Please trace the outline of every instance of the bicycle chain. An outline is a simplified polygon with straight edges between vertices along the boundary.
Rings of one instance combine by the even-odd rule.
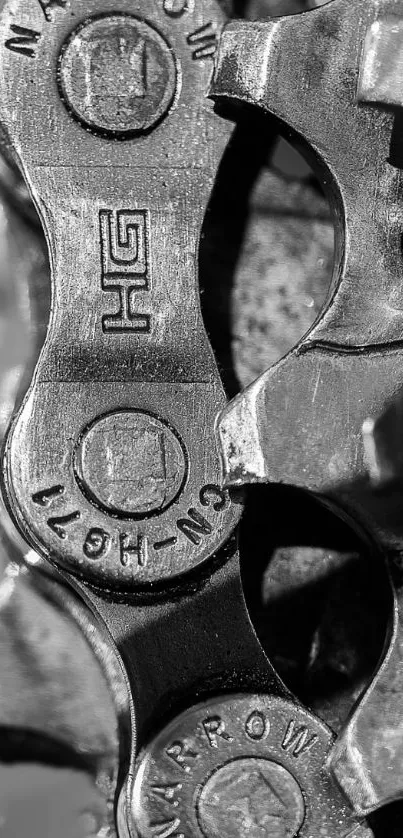
[[[1,58],[4,86],[18,102],[17,110],[8,108],[6,95],[1,119],[31,190],[49,242],[53,280],[52,310],[47,336],[28,394],[8,436],[6,481],[15,516],[31,542],[59,565],[99,586],[129,591],[172,580],[200,565],[225,541],[239,517],[239,509],[219,487],[220,473],[212,428],[218,407],[224,405],[224,394],[201,318],[197,289],[197,246],[206,205],[222,151],[229,137],[229,125],[212,117],[212,105],[204,97],[222,18],[218,7],[210,3],[191,12],[186,4],[158,3],[145,17],[141,2],[121,4],[119,15],[109,3],[90,4],[85,11],[61,2],[3,9],[2,25],[5,36]]]
[[[403,103],[398,66],[403,13],[402,3],[388,0],[352,3],[336,0],[314,11],[265,23],[231,23],[223,35],[212,94],[220,99],[241,101],[259,106],[281,120],[300,141],[307,144],[333,209],[336,237],[333,282],[327,302],[313,326],[288,356],[260,377],[222,412],[218,426],[226,486],[239,486],[252,482],[286,482],[320,494],[377,539],[380,556],[389,554],[397,585],[390,636],[380,669],[340,737],[332,756],[332,769],[356,811],[364,815],[403,795],[403,776],[400,768],[402,747],[398,696],[403,688],[401,645],[402,593],[400,575],[402,540],[399,492],[392,485],[383,496],[374,497],[368,481],[377,458],[382,456],[382,443],[371,437],[374,423],[401,388],[402,307],[400,278],[402,216],[401,212],[402,162],[400,148],[400,110]]]
[[[326,765],[335,740],[330,730],[287,692],[258,643],[244,603],[234,531],[242,505],[221,487],[213,421],[226,400],[202,322],[197,291],[197,245],[209,195],[230,130],[205,96],[224,18],[215,0],[154,0],[145,13],[143,0],[90,0],[84,8],[75,0],[6,0],[1,12],[0,121],[33,197],[47,235],[52,271],[52,307],[47,336],[30,387],[9,431],[5,454],[4,493],[11,513],[25,538],[62,571],[105,623],[127,671],[135,709],[131,760],[117,815],[122,834],[147,838],[260,834],[275,829],[300,838],[370,836],[334,783]]]

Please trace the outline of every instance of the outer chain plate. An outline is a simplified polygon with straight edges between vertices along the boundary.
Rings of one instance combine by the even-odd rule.
[[[229,136],[229,126],[216,116],[206,96],[222,15],[215,0],[155,0],[146,4],[138,0],[92,0],[8,0],[1,9],[0,118],[17,155],[47,232],[52,269],[53,297],[47,338],[30,388],[8,438],[5,487],[10,506],[24,535],[47,557],[95,585],[128,591],[168,581],[198,566],[223,543],[240,514],[220,487],[220,472],[213,431],[215,415],[226,401],[202,321],[197,288],[197,249],[201,226],[220,157]]]
[[[245,694],[225,696],[191,708],[176,719],[155,738],[139,759],[132,792],[132,816],[136,835],[146,838],[175,836],[179,838],[255,838],[281,836],[307,838],[351,836],[369,837],[366,827],[358,825],[326,771],[327,756],[333,741],[332,733],[321,721],[295,703],[277,697]]]

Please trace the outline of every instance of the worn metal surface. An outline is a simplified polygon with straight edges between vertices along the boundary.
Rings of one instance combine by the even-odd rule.
[[[339,0],[297,18],[283,18],[264,24],[231,24],[224,34],[212,94],[223,99],[238,99],[259,105],[287,124],[310,148],[333,205],[336,233],[336,246],[333,285],[328,301],[311,330],[290,354],[238,397],[221,416],[218,430],[227,485],[264,481],[289,483],[328,495],[399,556],[401,548],[400,526],[370,503],[365,487],[367,467],[361,429],[365,418],[380,413],[401,385],[401,219],[399,201],[401,175],[395,155],[394,116],[362,102],[358,78],[367,54],[361,49],[374,22],[387,20],[389,15],[399,16],[401,5],[390,2],[353,4]],[[334,771],[357,811],[366,813],[403,794],[403,776],[401,770],[402,725],[399,701],[395,700],[402,688],[400,605],[396,605],[392,637],[383,665],[362,702],[357,722],[361,733],[357,737],[353,720],[339,741],[334,758]]]
[[[272,389],[276,385],[276,398],[264,414],[284,413],[291,377],[310,382],[310,387],[301,386],[301,399],[295,412],[299,434],[290,434],[295,448],[290,446],[281,421],[274,421],[266,440],[261,434],[250,473],[257,475],[275,460],[282,468],[281,480],[292,478],[292,461],[296,472],[294,483],[298,483],[298,472],[312,473],[310,485],[318,488],[337,471],[339,476],[355,477],[362,469],[361,425],[369,408],[380,407],[399,385],[397,360],[401,332],[398,275],[400,263],[400,212],[398,194],[401,172],[388,163],[393,116],[355,101],[362,43],[377,8],[369,4],[349,5],[337,2],[295,18],[283,18],[267,24],[234,23],[225,31],[213,94],[257,103],[289,124],[314,150],[334,207],[336,227],[336,256],[333,289],[318,321],[291,356],[266,375]],[[347,450],[343,422],[345,413],[321,396],[324,385],[340,405],[338,381],[348,381],[350,397],[349,410],[351,429]],[[256,435],[253,411],[258,398],[266,399],[259,383],[240,397],[228,414],[228,423],[237,407],[251,418],[250,436]],[[234,448],[223,443],[227,477],[236,481],[236,468],[248,470],[248,456],[237,458],[237,450],[241,456],[242,442],[240,435]],[[322,424],[315,421],[315,411],[322,402],[328,409]],[[316,439],[317,457],[312,456],[313,449],[305,444],[308,430]],[[376,348],[377,379],[384,380],[383,390],[378,395],[373,373]],[[322,445],[323,427],[328,429],[329,443]],[[297,75],[287,56],[292,54],[299,70]],[[380,8],[385,15],[390,7],[384,2]],[[344,385],[343,402],[349,397]],[[309,48],[315,37],[315,51]],[[224,416],[220,428],[226,430]],[[316,463],[317,480],[312,472]]]
[[[120,15],[128,15],[129,29],[108,0],[85,7],[28,8],[24,1],[3,6],[1,24],[6,36],[1,51],[3,97],[0,118],[32,192],[49,241],[53,279],[53,299],[47,336],[30,389],[8,438],[6,490],[14,514],[24,534],[53,561],[98,586],[129,591],[172,580],[199,566],[224,542],[239,517],[240,507],[219,489],[219,465],[212,429],[217,408],[224,403],[224,393],[202,321],[197,290],[197,246],[203,217],[219,161],[232,126],[215,115],[205,95],[211,73],[211,63],[223,17],[217,4],[208,2],[173,12],[162,2],[154,2],[145,21],[140,4],[122,4]],[[89,481],[73,467],[83,440],[97,422],[118,422],[123,411],[130,426],[113,447],[105,434],[93,455]],[[93,486],[106,476],[111,483],[129,480],[128,489],[137,496],[138,511],[121,506],[107,508]],[[143,510],[140,499],[157,482],[160,496],[151,510]],[[28,46],[13,29],[17,17],[34,33]],[[178,439],[177,457],[171,455],[172,434]],[[133,88],[124,81],[133,66]],[[111,49],[98,52],[108,36]]]
[[[289,708],[289,697],[257,642],[246,611],[239,576],[238,560],[232,545],[216,559],[221,566],[210,578],[183,589],[180,598],[132,608],[126,603],[111,602],[80,585],[81,591],[96,611],[104,617],[127,668],[137,714],[139,745],[144,744],[153,732],[186,706],[192,705],[195,700],[224,690],[266,691],[279,697],[263,700],[276,702],[285,709]],[[96,417],[80,436],[73,465],[77,485],[85,483],[84,493],[89,503],[98,508],[103,506],[110,512],[131,516],[152,514],[171,502],[170,491],[176,492],[176,481],[181,485],[180,464],[181,445],[169,447],[172,436],[176,438],[172,423],[166,423],[167,431],[160,429],[159,423],[164,424],[164,417],[138,414],[137,403],[119,405],[105,417]],[[254,814],[259,833],[279,827],[279,835],[296,833],[301,816],[301,800],[288,772],[282,773],[268,766],[262,771],[266,783],[271,781],[294,807],[294,817],[289,820],[281,816],[277,807],[270,822],[261,817],[259,800]],[[129,451],[132,463],[146,474],[148,468],[154,476],[157,449],[162,446],[168,454],[151,496],[144,491],[145,479],[139,489],[134,488],[130,460],[126,472],[121,470],[122,461],[112,448],[116,439],[127,454],[125,435],[139,439],[134,451]],[[355,826],[348,808],[329,811],[328,798],[324,796],[318,801],[310,796],[309,807],[321,806],[319,818],[326,819],[328,834],[363,836],[371,833],[361,825]],[[218,782],[220,789],[232,789],[232,766],[229,779],[225,773],[205,783],[199,815],[205,831],[222,830],[222,813],[216,803],[214,782]],[[99,101],[90,106],[91,114],[80,114],[80,91],[66,94],[66,84],[63,98],[70,95],[69,109],[76,112],[74,118],[80,128],[82,123],[96,121],[97,140],[105,141],[106,124],[99,124]],[[84,557],[90,561],[97,561],[107,545],[108,533],[101,527],[93,527],[89,538],[85,539]],[[122,835],[133,827],[126,819],[126,812],[132,809],[132,789],[129,781],[122,794],[118,817],[122,823]],[[222,497],[212,485],[206,485],[206,490],[199,500],[221,503]],[[112,455],[111,483],[105,496],[105,462]],[[173,4],[165,4],[165,10],[174,21],[182,10]],[[56,20],[63,16],[63,10],[53,5],[44,12]],[[107,237],[115,224],[110,216],[104,215],[103,222]],[[101,102],[102,119],[109,119],[111,102]],[[106,442],[107,456],[102,450],[102,437],[105,426],[113,442]],[[334,786],[330,792],[330,781],[321,761],[321,770],[331,797],[337,794]],[[171,829],[173,823],[156,822],[153,830]],[[81,81],[88,83],[87,69],[78,71]],[[254,783],[255,775],[246,764],[242,769],[249,770],[248,783]],[[127,749],[133,748],[132,760],[136,743],[127,736]],[[38,500],[45,504],[53,496],[39,495]],[[52,406],[59,418],[62,409],[60,403]],[[232,517],[225,531],[227,537],[235,521]],[[68,420],[73,416],[75,406],[69,403]],[[88,135],[79,134],[84,145],[89,145]],[[108,82],[112,87],[115,82],[109,67]],[[127,131],[137,133],[139,128],[131,123]],[[117,325],[113,318],[104,322],[107,327]],[[132,117],[130,107],[123,117],[124,121]],[[41,442],[38,425],[34,442]],[[137,550],[128,551],[128,564]],[[62,527],[69,522],[56,521],[55,526]],[[255,747],[253,759],[262,759]],[[160,479],[165,482],[166,492],[161,491]],[[153,103],[150,119],[155,119],[155,107]],[[162,122],[157,130],[162,131],[168,122]],[[165,437],[163,444],[156,440],[157,435]],[[325,730],[317,720],[311,721],[320,729]],[[120,121],[117,127],[118,132],[125,131]],[[114,154],[119,155],[119,146],[114,144]],[[168,478],[172,462],[173,469],[171,482]],[[253,818],[244,828],[254,827]],[[53,494],[56,500],[62,494],[59,490]],[[122,767],[128,767],[128,760],[122,759]],[[133,483],[125,487],[125,476]],[[81,318],[87,310],[83,305],[80,312]],[[293,704],[304,717],[305,711]],[[70,24],[78,36],[82,33]],[[45,181],[41,172],[41,190]],[[113,63],[117,57],[114,53],[110,58]],[[85,388],[79,388],[81,399]],[[172,256],[171,246],[166,252]],[[103,386],[102,399],[107,390]],[[68,73],[73,71],[70,63]]]
[[[104,136],[125,139],[146,134],[168,115],[174,100],[178,85],[176,56],[168,41],[163,38],[156,28],[143,20],[127,14],[110,14],[92,18],[79,24],[65,42],[58,63],[58,77],[60,93],[68,111],[83,125],[91,130]]]
[[[25,587],[29,586],[33,587],[29,597],[25,597],[20,605],[20,611],[26,612],[24,621],[13,620],[13,614],[16,608],[16,596],[12,597],[8,606],[8,613],[13,623],[12,627],[7,622],[7,628],[12,639],[15,652],[8,662],[8,671],[15,675],[10,682],[10,688],[4,696],[4,707],[6,711],[3,715],[7,725],[13,717],[14,697],[13,685],[18,673],[22,683],[21,702],[26,695],[28,701],[20,706],[24,711],[25,724],[28,728],[36,722],[38,734],[47,732],[48,737],[51,732],[50,723],[57,723],[57,728],[52,731],[59,736],[61,731],[64,736],[67,741],[70,737],[65,735],[69,725],[74,724],[77,733],[76,741],[70,744],[80,746],[80,725],[83,725],[88,738],[87,721],[87,714],[90,713],[91,729],[94,725],[91,694],[85,695],[79,690],[79,704],[72,707],[67,700],[55,703],[51,717],[43,713],[42,703],[38,708],[35,719],[32,710],[32,705],[29,700],[32,688],[32,679],[29,668],[22,665],[21,650],[26,643],[25,635],[29,632],[31,623],[35,621],[32,615],[32,608],[27,607],[27,601],[34,600],[36,608],[39,610],[44,591],[41,583],[38,587],[34,585],[34,579],[40,582],[41,578],[36,571],[36,576],[23,577]],[[266,209],[267,214],[273,213],[273,218],[268,217],[267,222],[269,229],[273,229],[273,239],[280,238],[281,220],[285,215],[290,215],[290,219],[283,234],[283,243],[279,250],[278,259],[282,259],[287,246],[287,242],[292,235],[299,231],[299,240],[304,248],[304,232],[312,225],[326,225],[326,219],[323,202],[319,198],[317,204],[313,203],[312,191],[308,184],[305,188],[302,184],[289,184],[273,172],[269,172],[265,169],[262,174],[258,186],[253,195],[249,223],[253,229],[258,222],[263,230],[264,221],[263,214]],[[143,650],[145,657],[145,661],[138,670],[145,682],[155,679],[155,660],[162,655],[161,665],[158,669],[158,680],[161,684],[159,694],[164,687],[164,683],[167,676],[166,668],[171,671],[172,667],[167,652],[167,642],[165,633],[171,621],[164,625],[165,616],[172,614],[173,608],[159,613],[157,607],[153,612],[153,618],[156,622],[161,624],[161,629],[157,631],[156,641],[151,648],[148,644],[144,647],[144,638],[142,633],[133,626],[133,646],[139,638],[140,650],[138,654],[139,659]],[[61,630],[65,635],[65,639],[72,652],[71,669],[67,661],[64,661],[63,679],[73,686],[80,677],[81,669],[84,664],[80,643],[76,639],[76,632],[69,630],[68,622],[64,620],[62,628],[48,605],[43,614],[43,625],[53,638],[57,638]],[[281,658],[281,645],[278,633],[283,633],[283,625],[279,616],[276,604],[278,597],[287,599],[286,592],[279,592],[277,584],[272,581],[267,592],[268,605],[260,621],[267,627],[266,648],[273,652],[280,668],[284,669],[285,675],[290,676]],[[31,639],[29,657],[32,672],[36,673],[38,666],[42,674],[46,670],[46,678],[41,677],[40,688],[45,695],[50,694],[54,697],[54,683],[58,681],[58,671],[49,659],[46,643],[38,642],[37,632]],[[287,570],[281,568],[281,574],[284,582],[291,591],[292,583],[300,591],[302,580],[298,575],[299,569],[304,567],[304,580],[318,579],[318,575],[312,562],[318,562],[318,556],[310,549],[303,563],[294,552],[291,560],[287,561]],[[238,346],[237,355],[243,366],[238,365],[238,374],[252,376],[256,364],[264,364],[263,359],[254,351],[258,344],[254,341],[258,333],[259,322],[256,322],[256,332],[249,333],[244,329],[238,333],[244,343]],[[216,648],[208,643],[208,661],[210,675],[214,675],[211,659],[211,655],[216,656],[221,643],[225,644],[217,662],[217,670],[229,664],[245,677],[246,657],[243,665],[241,660],[239,648],[234,648],[229,656],[229,645],[223,640],[222,629],[217,618],[216,631],[218,635]],[[330,719],[335,728],[340,725],[340,720],[346,712],[354,697],[349,695],[345,699],[346,706],[341,706],[333,693],[328,697],[328,706],[321,700],[320,693],[315,695],[316,704],[319,714]],[[301,328],[300,319],[287,318],[287,311],[280,308],[282,298],[280,294],[278,316],[283,317],[283,333],[276,329],[272,335],[272,341],[268,350],[272,353],[281,352],[281,346],[277,342],[279,338],[293,342],[295,331]],[[190,615],[181,630],[181,617],[171,625],[175,627],[174,636],[177,636],[179,631],[183,631],[188,646],[188,627],[195,635],[195,644],[200,642],[200,633],[198,626],[202,626],[205,619],[205,611],[209,610],[208,599],[204,598],[205,606],[200,605],[200,623],[195,621]],[[261,262],[257,263],[256,274],[253,278],[249,307],[249,311],[258,315],[261,323],[262,311],[258,309],[253,298],[254,288],[258,299],[263,278],[261,274],[262,269],[266,262],[266,245],[261,239],[259,243],[261,250]],[[180,680],[180,672],[181,658],[177,665],[177,680],[170,678],[167,690],[159,704],[175,707],[176,698],[171,695],[170,688],[179,691],[184,685]],[[235,609],[235,616],[229,627],[229,632],[233,644],[236,631],[240,636],[245,635],[245,625],[243,621],[239,622],[239,612]],[[146,704],[153,700],[153,693],[155,693],[155,683],[151,683],[147,688],[137,685],[136,692],[145,697],[141,700]],[[110,705],[110,698],[107,691],[103,692],[98,687],[96,691],[99,710],[103,708],[105,713]],[[119,818],[121,822],[119,834],[126,835],[127,821],[124,813],[125,795],[123,791],[122,798],[122,804],[119,810]],[[101,806],[103,798],[112,799],[114,790],[114,781],[110,784],[101,784],[102,796],[98,799]],[[123,766],[126,762],[124,744],[129,748],[130,743],[123,724],[120,735],[122,749],[120,756]],[[242,290],[244,282],[244,273],[246,269],[245,255],[238,269],[236,282],[238,288]],[[263,559],[267,552],[267,537],[259,546],[249,545],[249,554],[261,553]],[[317,247],[329,248],[331,241],[331,233],[324,228],[322,243],[318,234]],[[113,830],[113,819],[109,808],[109,816],[104,820],[99,835],[112,834],[114,831],[105,833],[105,829]],[[205,675],[201,671],[205,659],[198,654],[195,659],[195,665],[191,672],[199,670],[200,682]],[[297,287],[298,301],[300,294],[303,300],[311,285],[311,277],[307,277],[307,291],[304,290],[304,274],[301,272],[301,292]],[[28,551],[27,560],[33,563],[34,572],[40,566],[43,571],[44,565],[34,555],[32,551]],[[222,828],[218,812],[208,809],[206,817],[211,825],[214,817],[220,824],[219,828]],[[26,745],[25,755],[33,750],[39,752],[39,740]],[[153,731],[153,711],[148,706],[147,729]],[[93,668],[87,655],[86,662],[89,683],[93,677]],[[312,220],[309,215],[306,220],[299,217],[308,205],[310,209],[310,215],[314,214]],[[226,586],[224,595],[229,609],[231,603],[235,607],[235,601],[233,596],[228,602],[228,586]],[[305,262],[311,259],[314,266],[314,251],[308,251],[304,258]],[[270,325],[271,311],[270,304],[266,306],[266,322]],[[69,603],[65,588],[61,593],[61,598],[65,606]],[[180,637],[173,651],[173,661],[181,647]],[[273,289],[269,286],[266,292],[268,303],[272,300]],[[238,688],[235,670],[231,677],[233,688]],[[8,650],[3,645],[2,650],[3,660],[8,660]],[[133,655],[130,641],[126,645],[126,655]],[[164,716],[163,710],[158,708],[155,718],[159,719]],[[256,818],[265,817],[260,815],[259,800],[257,800]],[[9,820],[15,823],[16,817],[10,808]],[[21,582],[19,577],[14,577],[17,589],[20,589]],[[221,259],[229,254],[224,253],[221,246],[218,252]],[[127,710],[121,719],[121,723],[125,722],[127,730]],[[66,788],[66,794],[73,794],[71,783]],[[258,565],[251,575],[257,580],[258,576]],[[182,662],[185,667],[189,665],[188,658],[184,659],[182,650]],[[108,726],[105,722],[100,725],[100,734],[104,728],[108,731]],[[189,651],[189,660],[195,654],[192,645]],[[290,680],[300,693],[301,691],[294,678]],[[270,573],[275,572],[275,565],[271,561],[270,568]],[[250,655],[256,654],[251,644],[248,651]],[[88,790],[88,808],[91,808],[91,796]],[[274,272],[275,266],[269,261],[269,270]],[[319,288],[313,287],[314,293],[321,293],[320,283]],[[294,305],[296,315],[299,311],[297,300]],[[190,703],[194,700],[193,690],[188,699]],[[294,263],[290,261],[288,269],[292,272]],[[7,523],[8,535],[12,534],[11,526]],[[91,637],[97,639],[97,632],[91,631]],[[22,539],[18,542],[20,549],[24,549]],[[292,299],[292,289],[288,288],[289,299]],[[281,817],[278,821],[278,829],[282,829]],[[7,521],[3,510],[2,525]],[[125,614],[127,619],[127,609],[123,609],[122,622]],[[23,328],[19,326],[18,331],[22,338]],[[150,659],[154,661],[151,667],[146,661]],[[45,761],[50,758],[47,751],[44,756]],[[24,776],[24,769],[20,767],[20,776]],[[368,834],[360,827],[360,835]],[[237,329],[240,329],[240,321],[236,319]],[[18,226],[14,223],[13,231],[18,231]],[[221,611],[221,605],[219,600],[216,607]],[[250,234],[247,233],[246,242],[250,241]],[[210,623],[210,628],[214,632],[214,623]],[[136,664],[133,670],[133,679],[135,678]],[[293,207],[297,217],[292,217]],[[203,646],[202,650],[203,656],[207,647]],[[328,666],[327,656],[323,665]],[[56,800],[56,788],[52,798]],[[254,782],[253,772],[249,779]],[[287,788],[287,775],[285,775],[285,785]],[[70,823],[75,823],[70,814]],[[312,692],[308,697],[312,703]],[[279,779],[281,785],[283,778],[282,774]],[[332,568],[332,561],[329,565],[330,573]],[[216,263],[212,254],[211,262]],[[25,795],[24,800],[21,804],[21,809],[25,803]],[[304,307],[300,315],[304,317]],[[137,698],[135,703],[141,708]],[[34,818],[33,830],[37,821]],[[232,198],[228,196],[229,206]],[[348,654],[352,654],[349,645]],[[66,831],[68,818],[66,813]],[[318,221],[315,212],[320,216]],[[255,530],[253,523],[250,529]],[[163,661],[164,656],[166,664],[165,668]],[[22,718],[20,713],[19,720],[20,724]],[[240,314],[246,316],[241,309]],[[351,580],[347,583],[351,588]],[[302,591],[302,599],[306,597]],[[273,830],[273,822],[269,827]],[[279,212],[281,218],[276,218]],[[309,564],[311,568],[310,574],[308,568]],[[298,713],[304,712],[299,708]],[[13,543],[17,543],[14,536]],[[303,683],[305,679],[301,673]],[[277,790],[281,794],[281,787]],[[237,165],[234,159],[233,166]],[[289,223],[290,230],[286,229]],[[335,556],[333,564],[337,561]],[[334,621],[334,615],[330,618]],[[39,686],[35,684],[35,690]],[[274,777],[270,776],[272,782]],[[62,688],[60,694],[64,692]],[[270,279],[269,275],[266,280]]]
[[[139,758],[133,789],[133,819],[137,835],[148,838],[154,835],[157,825],[168,834],[199,836],[206,838],[249,838],[291,836],[309,837],[359,834],[362,838],[369,833],[362,829],[357,833],[339,790],[333,784],[326,769],[326,761],[333,738],[328,728],[314,716],[291,701],[268,696],[247,693],[212,699],[187,710],[155,737]]]

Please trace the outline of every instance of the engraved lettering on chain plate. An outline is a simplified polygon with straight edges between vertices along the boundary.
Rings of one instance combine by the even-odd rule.
[[[333,741],[333,734],[321,721],[296,703],[272,696],[244,694],[212,699],[184,712],[155,737],[139,756],[130,795],[132,802],[131,815],[135,833],[145,838],[153,838],[158,835],[194,838],[307,838],[318,835],[334,838],[340,834],[339,825],[343,822],[347,834],[356,823],[326,771],[326,758]],[[298,747],[302,741],[307,747]]]
[[[116,292],[119,296],[119,309],[117,313],[102,315],[102,327],[105,333],[127,332],[148,333],[151,327],[151,313],[137,313],[135,307],[136,291],[150,291],[150,265],[149,246],[150,226],[149,215],[146,210],[102,210],[99,214],[102,275],[102,287],[105,292]]]
[[[118,12],[111,12],[108,0],[94,0],[90,15],[80,0],[47,0],[27,8],[25,0],[5,0],[0,12],[0,25],[6,36],[0,47],[0,121],[15,149],[45,228],[51,254],[52,298],[47,335],[30,386],[7,437],[3,487],[11,513],[25,538],[48,559],[93,585],[131,595],[171,584],[204,564],[229,539],[242,510],[220,486],[220,462],[214,435],[215,417],[225,403],[225,395],[200,311],[197,258],[201,228],[221,158],[233,127],[215,113],[213,103],[206,98],[213,68],[212,59],[224,18],[216,0],[158,0],[148,5],[142,0],[122,0]]]

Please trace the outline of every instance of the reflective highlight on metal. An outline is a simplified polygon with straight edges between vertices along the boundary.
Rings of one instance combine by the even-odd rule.
[[[402,82],[403,62],[402,38],[403,32],[403,21],[396,15],[381,17],[369,26],[365,38],[357,89],[357,100],[361,102],[370,102],[387,107],[403,107],[403,86]]]

